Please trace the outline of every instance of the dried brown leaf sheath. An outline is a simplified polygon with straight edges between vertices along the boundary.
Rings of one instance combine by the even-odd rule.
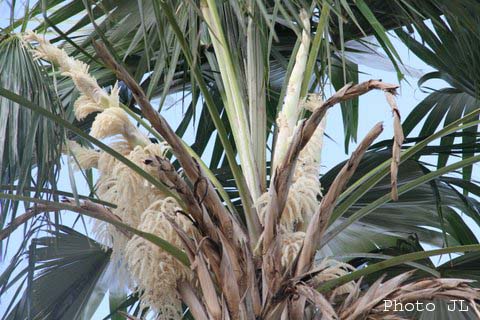
[[[401,149],[404,139],[403,128],[402,130],[400,113],[395,99],[395,93],[390,90],[386,90],[385,94],[387,101],[391,108],[394,120],[394,139],[392,149],[391,175],[391,196],[394,201],[398,200],[397,181],[398,169],[400,162],[400,157]]]

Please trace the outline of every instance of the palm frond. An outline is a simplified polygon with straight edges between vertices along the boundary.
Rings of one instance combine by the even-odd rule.
[[[28,193],[27,189],[32,190],[39,197],[42,193],[41,189],[47,187],[55,188],[60,166],[60,155],[64,137],[63,129],[56,124],[47,120],[31,110],[24,109],[16,102],[2,96],[0,100],[0,180],[1,184],[10,186],[9,190],[4,190],[4,192]],[[30,48],[16,36],[8,36],[0,42],[0,56],[2,79],[2,87],[28,99],[44,110],[60,117],[62,113],[62,108],[53,90],[53,86],[44,69],[33,57],[30,52]],[[12,209],[12,220],[15,216],[16,205],[4,200],[0,204],[2,211],[1,222],[2,226],[7,220],[6,212]],[[12,186],[16,181],[16,187]]]
[[[88,302],[97,282],[108,264],[111,250],[107,250],[100,244],[73,229],[59,225],[58,230],[48,231],[46,236],[32,239],[26,258],[27,266],[20,274],[24,277],[16,277],[6,285],[11,286],[14,282],[25,283],[22,279],[27,278],[26,285],[20,285],[17,290],[24,290],[23,295],[11,310],[7,310],[3,319],[59,318],[72,319],[79,318]]]

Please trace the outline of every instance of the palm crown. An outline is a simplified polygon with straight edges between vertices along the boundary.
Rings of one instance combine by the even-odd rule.
[[[0,278],[0,293],[15,292],[3,315],[4,319],[90,319],[104,296],[101,283],[111,276],[119,288],[109,287],[111,319],[149,318],[242,319],[393,319],[418,318],[445,311],[449,298],[467,302],[468,312],[443,312],[444,319],[454,316],[478,319],[479,244],[475,234],[480,224],[477,183],[471,176],[477,160],[478,92],[478,36],[480,5],[474,1],[354,1],[333,0],[311,1],[118,1],[42,1],[25,7],[25,14],[3,30],[0,48],[2,70],[0,96],[0,164],[2,223],[1,238],[6,250],[10,234],[25,224],[22,242]],[[374,36],[394,67],[401,82],[406,69],[386,30],[392,30],[417,56],[437,70],[420,77],[419,86],[432,79],[443,79],[451,86],[431,93],[402,121],[395,97],[399,86],[374,80],[358,83],[359,70],[347,53],[373,50],[365,36]],[[358,143],[347,161],[325,171],[320,163],[329,108],[342,108],[346,153],[352,141],[357,141],[359,97],[373,90],[382,90],[386,99],[378,102],[392,111],[392,120],[375,125]],[[91,194],[57,188],[63,153],[69,159],[63,166],[82,172]],[[161,113],[167,97],[178,96],[188,104],[176,129]],[[60,219],[68,211],[93,218],[91,238]],[[385,301],[432,303],[436,311],[386,310]],[[435,266],[428,257],[453,253],[463,254]],[[188,127],[199,124],[191,146],[183,140]],[[376,141],[385,126],[393,127],[392,140]],[[26,31],[35,20],[35,31]],[[26,212],[17,212],[23,203]]]

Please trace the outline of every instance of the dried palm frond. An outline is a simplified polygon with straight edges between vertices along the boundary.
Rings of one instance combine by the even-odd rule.
[[[391,196],[394,201],[398,200],[397,181],[398,169],[400,162],[400,157],[401,149],[404,139],[403,129],[402,128],[400,114],[397,104],[394,97],[396,93],[386,90],[385,94],[388,104],[390,105],[394,120],[394,140],[392,148],[391,176]]]
[[[390,301],[395,301],[403,304],[421,301],[431,301],[435,299],[441,299],[445,300],[456,299],[464,300],[469,303],[476,314],[480,315],[478,311],[478,304],[480,301],[480,289],[474,288],[469,285],[473,281],[462,279],[434,278],[430,279],[426,279],[405,283],[412,276],[413,270],[399,275],[384,282],[383,277],[379,279],[365,291],[361,293],[359,284],[356,286],[356,290],[352,291],[337,309],[340,319],[350,320],[359,319],[402,319],[400,315],[392,308],[385,308],[385,300]]]
[[[321,314],[322,318],[320,319],[330,320],[334,320],[338,319],[338,316],[332,305],[322,294],[316,291],[312,288],[308,286],[304,285],[296,285],[296,291],[302,296],[307,299],[310,303],[314,305],[316,309],[314,313]]]
[[[323,282],[344,276],[356,270],[353,266],[347,263],[342,262],[332,259],[326,258],[322,260],[321,259],[320,263],[314,265],[313,269],[318,270],[314,278],[318,282]],[[355,282],[349,282],[335,289],[331,293],[332,297],[336,295],[349,294],[355,290]]]

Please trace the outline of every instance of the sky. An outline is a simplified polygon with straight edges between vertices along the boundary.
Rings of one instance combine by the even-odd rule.
[[[358,135],[359,140],[378,122],[383,121],[385,130],[377,140],[391,139],[393,135],[393,120],[390,108],[386,101],[383,93],[378,91],[372,91],[360,97],[360,103]],[[330,138],[325,140],[322,152],[322,163],[324,173],[329,168],[348,158],[344,151],[343,125],[340,108],[336,106],[329,111],[327,122],[326,132]],[[410,112],[427,94],[417,88],[418,77],[407,76],[406,81],[402,81],[397,101],[401,113],[405,119]],[[399,83],[392,66],[383,64],[380,58],[375,61],[376,67],[382,66],[384,70],[373,67],[371,61],[357,57],[361,73],[360,81],[371,79],[380,79],[389,83]],[[420,75],[433,70],[411,52],[396,37],[390,37],[403,62],[417,71]],[[169,122],[174,129],[182,118],[182,105],[174,104],[163,109],[162,114]],[[70,179],[67,166],[63,167],[58,187],[63,190],[70,190]],[[79,194],[89,194],[88,190],[79,173],[75,173],[74,175]],[[108,312],[108,301],[104,299],[93,319],[102,319]],[[11,238],[12,249],[22,238],[21,227]],[[9,301],[9,295],[0,298],[0,315]],[[440,81],[431,81],[428,86],[435,88],[441,88],[446,85]],[[192,142],[194,128],[189,128],[185,140]],[[63,216],[67,225],[73,219],[73,215]],[[16,250],[10,250],[4,261],[8,262],[11,255]],[[0,24],[5,25],[5,16],[0,13]],[[1,12],[6,12],[4,2],[0,8]],[[7,265],[3,261],[0,265],[0,271]],[[175,99],[171,98],[166,103],[173,103]],[[350,150],[354,149],[355,144],[351,144]],[[474,174],[477,175],[478,170],[474,170]]]

